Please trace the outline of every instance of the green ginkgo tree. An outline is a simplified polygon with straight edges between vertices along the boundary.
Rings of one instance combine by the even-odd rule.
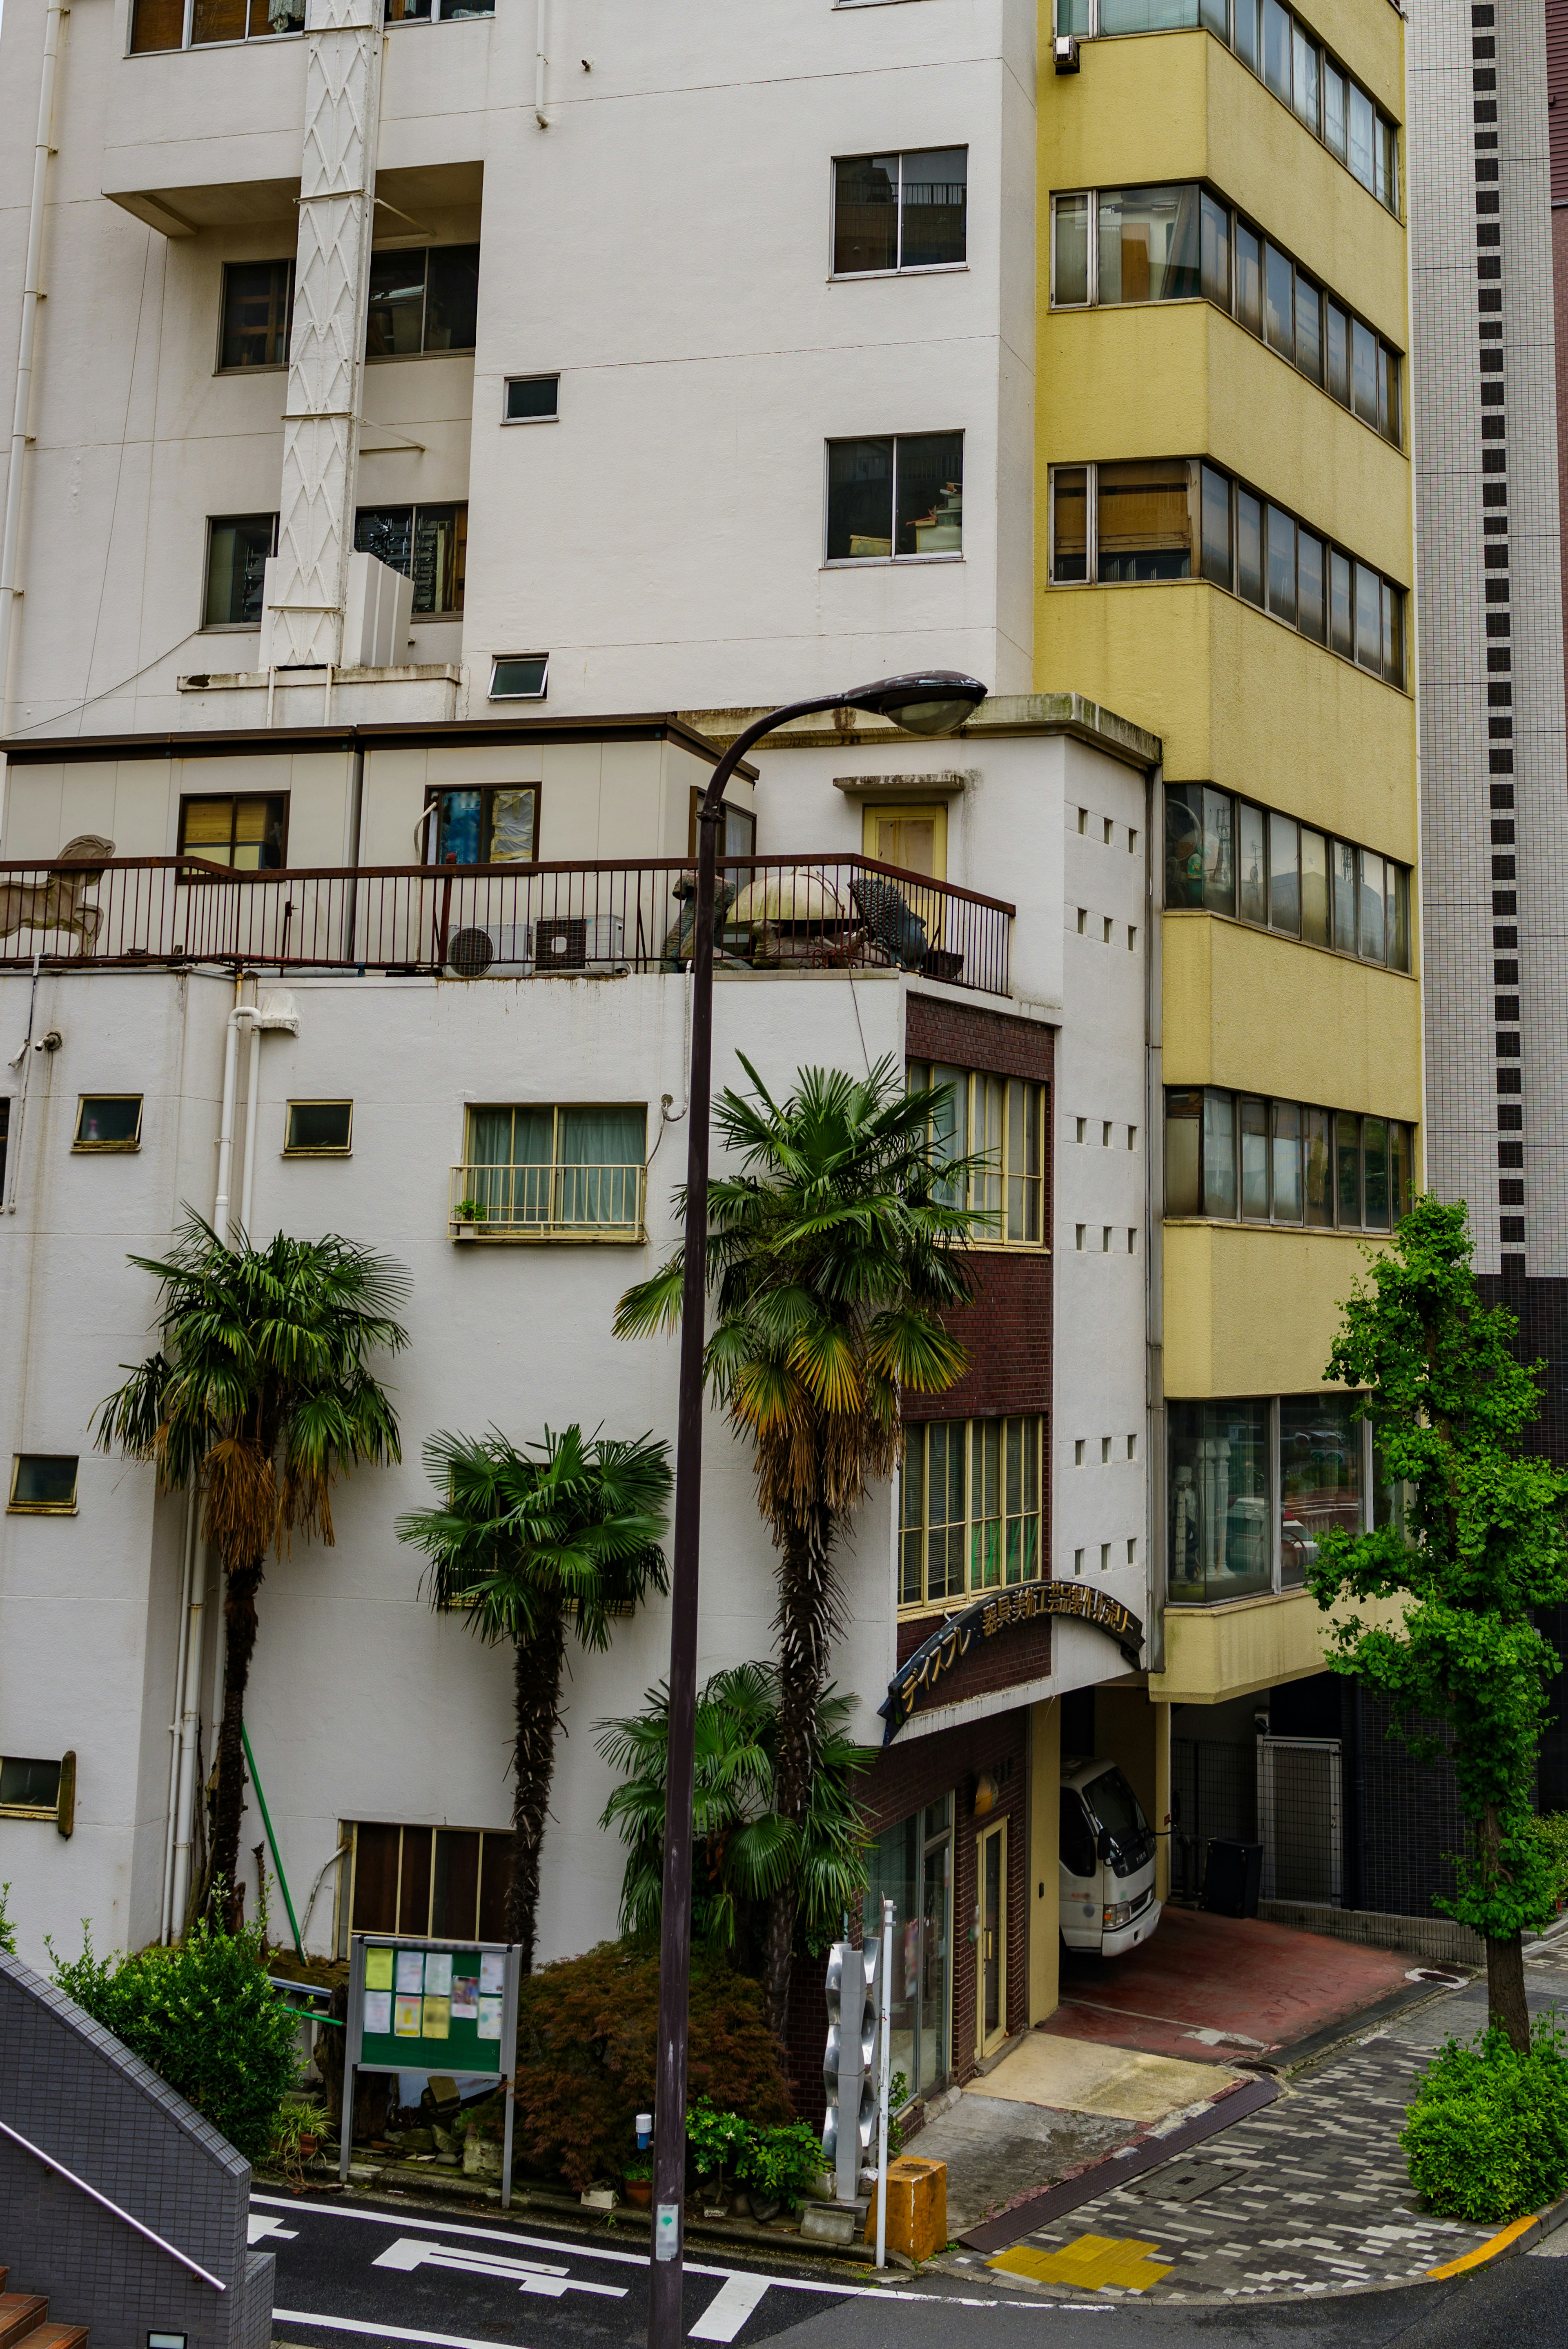
[[[1501,1306],[1486,1307],[1476,1286],[1466,1207],[1419,1195],[1346,1305],[1326,1375],[1364,1393],[1359,1414],[1371,1420],[1381,1471],[1396,1496],[1381,1525],[1356,1535],[1341,1527],[1326,1533],[1307,1581],[1321,1608],[1338,1610],[1327,1661],[1389,1699],[1396,1730],[1418,1760],[1451,1759],[1468,1832],[1456,1899],[1437,1903],[1485,1939],[1490,2019],[1522,2054],[1530,2044],[1521,1935],[1553,1913],[1555,1885],[1546,1854],[1533,1829],[1532,1794],[1549,1682],[1562,1663],[1533,1618],[1568,1598],[1567,1475],[1525,1448],[1525,1433],[1541,1411],[1540,1365],[1519,1361],[1517,1317]]]

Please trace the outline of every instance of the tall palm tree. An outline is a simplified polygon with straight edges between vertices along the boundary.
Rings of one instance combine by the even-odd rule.
[[[222,1569],[226,1652],[208,1894],[231,1926],[238,1920],[237,1869],[244,1791],[242,1708],[258,1630],[256,1599],[270,1549],[282,1556],[296,1532],[335,1543],[330,1491],[337,1475],[362,1463],[397,1462],[401,1456],[397,1415],[367,1358],[406,1346],[408,1335],[395,1317],[410,1286],[404,1268],[335,1235],[310,1242],[280,1235],[263,1247],[228,1247],[200,1216],[191,1213],[168,1258],[129,1258],[160,1283],[160,1346],[98,1409],[97,1444],[155,1464],[164,1490],[197,1484],[205,1493],[204,1527]]]
[[[477,1637],[514,1645],[514,1844],[506,1913],[508,1936],[521,1945],[523,1971],[531,1971],[539,1892],[541,1855],[549,1805],[568,1630],[590,1651],[607,1648],[614,1617],[631,1612],[649,1591],[667,1589],[666,1564],[661,1546],[673,1479],[665,1443],[653,1439],[584,1441],[576,1424],[521,1453],[497,1430],[476,1439],[438,1433],[425,1445],[425,1462],[443,1503],[400,1517],[397,1537],[426,1552],[428,1595],[438,1611],[465,1611]]]
[[[747,1097],[727,1089],[715,1101],[714,1122],[740,1171],[710,1183],[707,1278],[716,1313],[704,1357],[708,1389],[752,1444],[759,1506],[779,1554],[778,1613],[779,1714],[776,1805],[782,1817],[800,1824],[812,1805],[820,1701],[842,1601],[834,1549],[872,1482],[890,1475],[902,1455],[901,1391],[943,1393],[961,1377],[968,1358],[942,1319],[974,1292],[965,1245],[987,1216],[960,1204],[981,1161],[950,1155],[940,1129],[949,1088],[909,1092],[891,1057],[861,1080],[841,1071],[806,1069],[783,1104],[776,1103],[750,1062],[740,1056],[754,1091]],[[619,1335],[635,1337],[678,1326],[684,1257],[678,1249],[656,1273],[622,1296],[614,1326]],[[785,2027],[799,1888],[787,1878],[770,1899],[767,1977],[769,2021]]]
[[[780,1816],[776,1806],[779,1703],[778,1674],[773,1668],[751,1661],[714,1674],[696,1698],[694,1809],[694,1933],[711,1948],[745,1964],[756,1937],[754,1920],[787,1879],[798,1889],[801,1919],[809,1933],[829,1937],[865,1888],[867,1839],[855,1802],[853,1778],[876,1758],[848,1735],[851,1701],[825,1690],[816,1723],[817,1765],[809,1811],[800,1822]],[[598,1723],[597,1751],[622,1775],[601,1816],[602,1827],[616,1827],[626,1847],[620,1926],[627,1935],[655,1939],[661,1913],[669,1703],[666,1685],[647,1691],[642,1713]]]

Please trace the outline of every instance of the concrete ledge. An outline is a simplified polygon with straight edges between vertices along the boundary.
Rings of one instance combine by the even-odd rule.
[[[1407,1952],[1441,1963],[1480,1968],[1487,1962],[1484,1940],[1469,1928],[1449,1919],[1407,1917],[1390,1913],[1337,1909],[1326,1905],[1283,1901],[1259,1901],[1258,1918],[1274,1924],[1366,1946]]]

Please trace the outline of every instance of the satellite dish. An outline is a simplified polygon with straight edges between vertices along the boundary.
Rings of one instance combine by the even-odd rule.
[[[495,958],[495,949],[491,938],[485,930],[474,927],[460,929],[450,940],[448,957],[449,965],[462,978],[478,978],[488,971]]]

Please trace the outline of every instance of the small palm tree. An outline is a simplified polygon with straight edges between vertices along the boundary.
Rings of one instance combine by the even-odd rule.
[[[802,1819],[786,1819],[776,1808],[779,1700],[777,1671],[750,1661],[714,1675],[696,1698],[693,1934],[729,1960],[749,1961],[769,1901],[787,1880],[797,1887],[800,1917],[810,1938],[829,1938],[866,1887],[866,1838],[854,1799],[853,1776],[875,1759],[847,1734],[851,1701],[824,1691],[814,1726],[817,1764],[810,1803]],[[669,1700],[666,1685],[647,1691],[643,1713],[598,1724],[597,1751],[623,1778],[604,1808],[600,1826],[616,1828],[627,1847],[620,1920],[624,1934],[655,1940],[661,1919]]]
[[[511,1642],[514,1648],[514,1844],[506,1913],[508,1936],[521,1945],[523,1971],[531,1971],[539,1895],[541,1854],[547,1818],[568,1630],[589,1650],[607,1649],[615,1616],[631,1613],[649,1591],[668,1588],[662,1539],[673,1479],[665,1443],[653,1439],[587,1441],[574,1424],[521,1453],[497,1430],[477,1439],[438,1433],[424,1447],[427,1468],[444,1502],[400,1518],[397,1537],[424,1551],[429,1562],[426,1590],[438,1611],[466,1611],[473,1632],[489,1643]]]
[[[387,1395],[366,1364],[371,1354],[398,1351],[408,1340],[395,1315],[409,1287],[403,1268],[339,1237],[305,1241],[281,1235],[263,1247],[227,1247],[201,1218],[191,1213],[166,1259],[129,1258],[160,1282],[160,1346],[98,1409],[97,1444],[155,1464],[164,1490],[197,1484],[205,1493],[204,1526],[222,1568],[227,1644],[208,1885],[231,1928],[238,1922],[237,1869],[243,1801],[242,1708],[258,1631],[256,1599],[270,1549],[281,1556],[296,1532],[335,1543],[330,1492],[336,1476],[361,1463],[397,1462],[401,1456],[397,1418]]]
[[[781,1105],[742,1055],[753,1094],[725,1091],[715,1102],[715,1123],[741,1172],[710,1183],[707,1279],[717,1310],[704,1361],[709,1390],[752,1444],[759,1506],[779,1554],[777,1811],[798,1826],[809,1816],[819,1758],[818,1724],[831,1643],[841,1625],[835,1547],[872,1482],[891,1474],[902,1456],[901,1392],[945,1392],[964,1372],[968,1357],[941,1318],[973,1294],[965,1245],[988,1216],[958,1204],[983,1161],[948,1156],[938,1125],[950,1088],[909,1092],[891,1058],[861,1080],[839,1071],[807,1070]],[[653,1276],[622,1296],[616,1333],[634,1337],[678,1326],[684,1259],[679,1250]],[[771,1896],[767,1971],[769,2022],[784,2031],[799,1888],[787,1878]]]

